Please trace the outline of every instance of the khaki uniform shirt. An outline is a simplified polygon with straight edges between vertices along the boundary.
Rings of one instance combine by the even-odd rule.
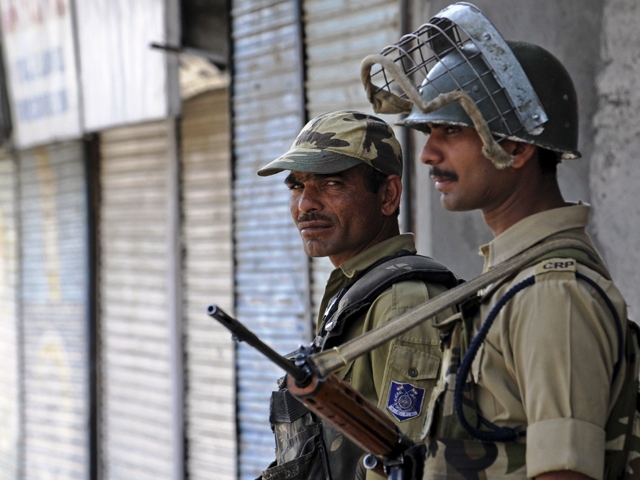
[[[408,332],[352,362],[337,373],[368,399],[388,414],[401,430],[414,440],[419,440],[428,400],[438,378],[441,355],[438,335],[429,320]],[[399,316],[409,310],[446,290],[441,284],[426,284],[421,281],[412,280],[396,283],[379,295],[368,310],[358,318],[352,318],[339,338],[341,344]],[[348,260],[331,273],[320,307],[319,329],[322,324],[322,316],[332,298],[348,283],[376,261],[402,250],[416,252],[412,234],[403,234],[380,243]],[[398,399],[402,394],[399,384],[409,384],[413,386],[413,403],[409,409],[409,416],[401,421],[392,411],[398,411]],[[442,320],[454,313],[448,309],[437,317]],[[368,471],[367,478],[379,478]]]
[[[472,375],[476,384],[476,397],[480,411],[485,418],[501,426],[526,426],[526,475],[530,478],[549,471],[572,470],[596,479],[603,477],[606,420],[620,391],[624,374],[619,374],[612,385],[612,374],[618,354],[618,340],[615,321],[600,295],[584,281],[575,278],[575,270],[594,280],[611,299],[622,320],[626,318],[625,302],[614,284],[589,268],[574,262],[548,259],[525,269],[508,282],[489,288],[485,294],[479,313],[474,319],[474,327],[477,331],[491,309],[510,288],[526,278],[535,275],[535,283],[520,292],[500,311],[472,365]],[[559,235],[578,239],[592,245],[585,231],[588,222],[589,206],[583,203],[547,211],[525,218],[480,249],[485,259],[485,271],[539,243]]]

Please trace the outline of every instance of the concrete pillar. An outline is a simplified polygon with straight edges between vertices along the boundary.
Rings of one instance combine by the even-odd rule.
[[[618,286],[630,306],[629,317],[639,322],[640,296],[640,202],[638,198],[640,190],[640,59],[637,54],[640,43],[640,3],[636,0],[606,0],[604,5],[603,24],[600,47],[602,68],[597,78],[598,109],[594,120],[595,134],[590,179],[590,184],[593,209],[592,215],[593,225],[592,232]]]

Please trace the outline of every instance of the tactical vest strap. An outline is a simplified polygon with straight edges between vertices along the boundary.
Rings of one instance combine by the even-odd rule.
[[[323,350],[329,338],[339,336],[342,332],[347,319],[358,314],[371,305],[380,294],[398,282],[413,280],[418,280],[428,283],[440,284],[449,289],[457,286],[460,282],[458,278],[442,264],[429,257],[420,255],[404,250],[393,256],[384,258],[372,266],[347,285],[331,300],[328,310],[324,316],[320,334],[321,338],[316,341]]]

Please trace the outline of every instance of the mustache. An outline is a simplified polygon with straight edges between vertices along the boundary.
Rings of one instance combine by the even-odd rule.
[[[318,213],[313,212],[311,213],[303,213],[299,214],[297,218],[297,222],[300,223],[314,221],[323,221],[331,224],[331,220],[329,217],[322,215]]]
[[[458,179],[458,175],[453,172],[446,171],[434,166],[430,168],[430,173],[429,173],[431,177],[440,177],[449,179],[452,181],[457,181]]]

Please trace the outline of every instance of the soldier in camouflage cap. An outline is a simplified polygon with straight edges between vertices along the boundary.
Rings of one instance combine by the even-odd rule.
[[[286,170],[324,174],[339,172],[364,163],[385,174],[402,176],[402,157],[401,148],[390,126],[382,120],[374,116],[347,110],[322,114],[308,122],[299,134],[289,151],[256,172],[261,176],[267,176]]]
[[[416,255],[413,234],[400,234],[397,217],[401,192],[402,156],[400,146],[390,126],[380,118],[353,111],[339,111],[320,115],[309,122],[300,133],[289,151],[260,170],[258,174],[264,176],[290,169],[284,183],[290,188],[290,209],[293,220],[299,230],[306,253],[313,257],[328,257],[334,266],[320,304],[314,350],[333,348],[396,317],[405,311],[446,290],[442,282],[432,282],[425,276],[417,275],[412,262],[438,262]],[[440,359],[436,331],[425,323],[395,340],[347,365],[338,374],[384,411],[410,437],[418,439],[426,412],[426,401],[435,385]],[[276,437],[276,462],[262,474],[263,479],[345,480],[365,477],[360,458],[365,453],[326,423],[318,422],[308,413],[299,417],[290,417],[286,394],[281,391],[273,393],[270,417]],[[388,268],[386,263],[380,267],[384,272],[410,272],[412,277],[398,277],[377,290],[378,284],[369,286],[367,272],[376,273],[375,266],[387,261],[399,262]],[[346,292],[379,291],[363,307],[352,314],[341,314]],[[381,478],[368,471],[365,478],[372,480]],[[441,321],[453,312],[449,310],[439,316]]]

